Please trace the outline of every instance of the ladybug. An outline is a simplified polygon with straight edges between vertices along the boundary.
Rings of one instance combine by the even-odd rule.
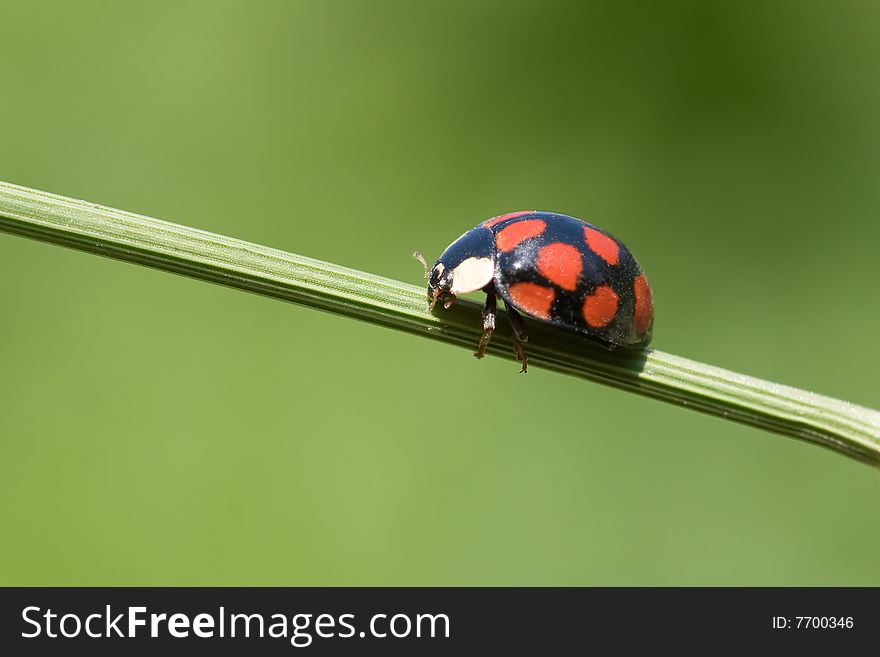
[[[609,349],[620,347],[636,349],[644,347],[650,342],[653,322],[653,302],[651,289],[638,263],[624,244],[603,230],[571,216],[542,211],[521,211],[494,217],[463,234],[446,249],[429,272],[427,264],[419,254],[429,280],[427,294],[431,311],[439,301],[448,309],[459,294],[482,290],[486,293],[483,315],[483,333],[475,353],[476,358],[483,358],[494,330],[498,295],[503,299],[513,331],[515,352],[524,372],[528,369],[524,345],[528,339],[521,313],[534,319],[584,334]]]

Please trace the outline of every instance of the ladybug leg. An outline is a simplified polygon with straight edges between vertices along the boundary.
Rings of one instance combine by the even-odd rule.
[[[527,358],[524,347],[524,344],[528,342],[528,336],[522,316],[512,307],[505,303],[508,317],[514,334],[514,353],[522,365],[521,373],[527,372]]]
[[[482,313],[483,321],[483,333],[474,356],[479,359],[484,357],[486,349],[489,343],[495,328],[495,320],[497,308],[497,301],[494,286],[485,290],[487,296]]]
[[[595,338],[595,341],[604,348],[609,351],[615,351],[617,347],[616,344],[609,341],[598,338]]]

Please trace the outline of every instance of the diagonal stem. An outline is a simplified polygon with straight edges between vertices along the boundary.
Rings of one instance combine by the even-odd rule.
[[[0,182],[0,231],[7,232],[144,265],[308,306],[473,349],[481,336],[480,306],[460,299],[450,311],[428,312],[424,288],[225,236],[53,194]],[[876,466],[880,464],[880,412],[857,405],[718,368],[656,350],[607,352],[583,337],[530,321],[529,363],[533,366],[588,379],[728,419],[819,444]],[[513,358],[512,335],[501,320],[487,353]]]

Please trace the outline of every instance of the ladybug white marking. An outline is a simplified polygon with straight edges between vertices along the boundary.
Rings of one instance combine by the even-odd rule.
[[[451,293],[458,295],[479,290],[486,286],[494,277],[494,264],[491,258],[469,257],[462,262],[450,272],[452,276]]]

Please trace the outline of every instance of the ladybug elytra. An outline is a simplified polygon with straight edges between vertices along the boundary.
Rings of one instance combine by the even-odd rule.
[[[474,356],[482,359],[494,330],[498,295],[504,300],[513,331],[515,351],[525,373],[527,361],[523,345],[528,341],[521,313],[532,318],[584,334],[610,349],[617,347],[638,348],[646,346],[651,338],[653,319],[652,293],[645,276],[632,254],[621,242],[601,229],[573,217],[549,212],[525,211],[501,215],[488,220],[462,235],[445,250],[429,273],[427,293],[431,310],[439,301],[448,309],[459,294],[482,290],[487,294],[483,314],[483,333]]]

